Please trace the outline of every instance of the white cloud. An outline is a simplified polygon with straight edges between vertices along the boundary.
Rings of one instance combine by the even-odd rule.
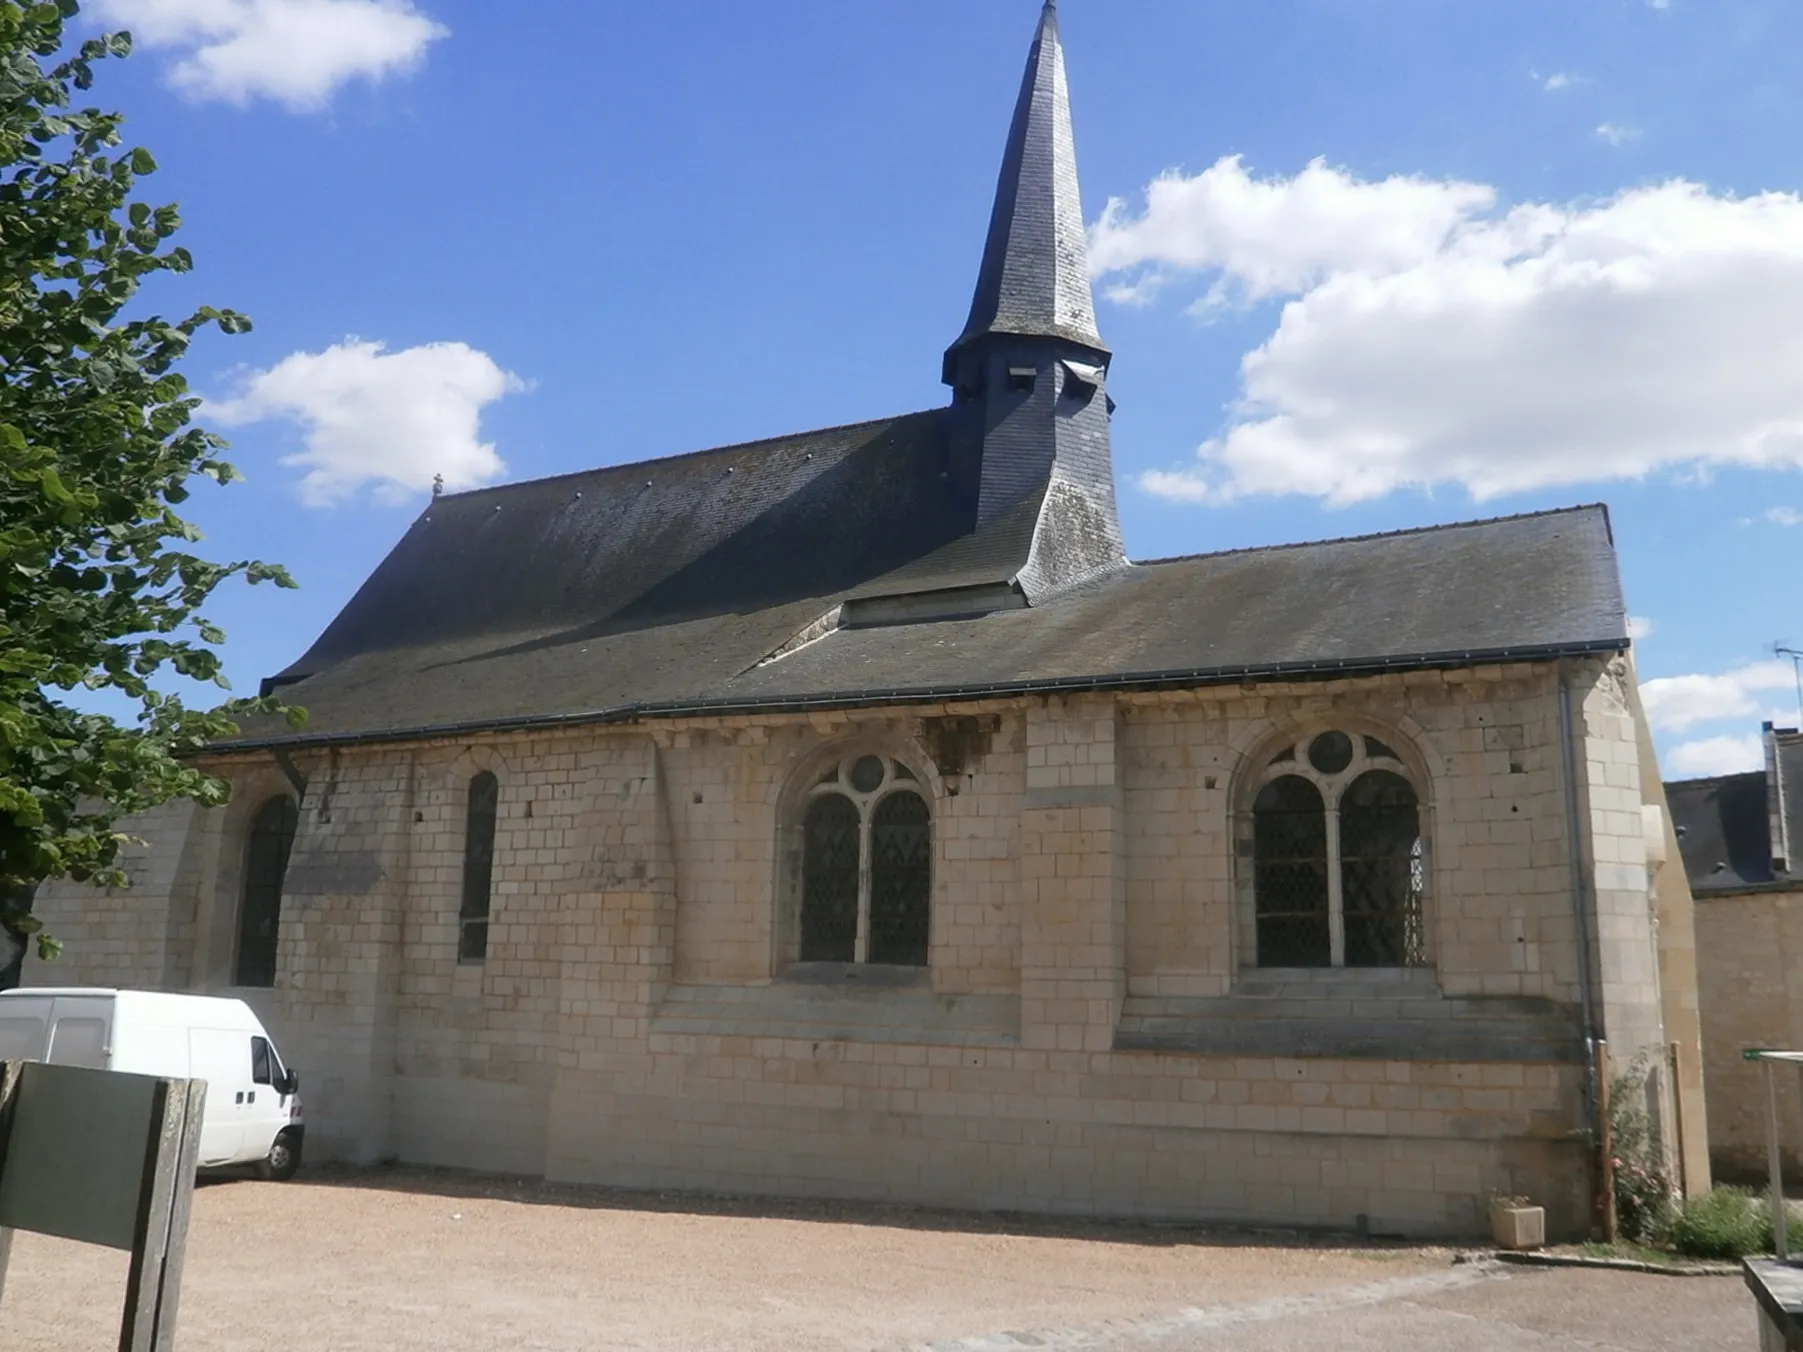
[[[1764,514],[1764,519],[1773,524],[1788,527],[1803,525],[1803,513],[1794,508],[1787,506],[1776,506],[1767,510]]]
[[[352,338],[318,353],[296,352],[269,369],[249,375],[238,398],[209,402],[206,416],[228,425],[283,418],[301,425],[305,449],[282,462],[305,468],[299,494],[308,505],[332,506],[366,484],[374,485],[379,497],[390,499],[430,487],[437,474],[451,490],[480,486],[501,476],[506,468],[492,445],[478,440],[481,408],[527,386],[484,353],[459,342],[432,343],[388,353],[382,344]]]
[[[1601,140],[1613,147],[1619,147],[1640,137],[1642,133],[1636,128],[1614,123],[1606,122],[1595,128],[1595,135]]]
[[[182,53],[169,72],[170,83],[196,100],[217,99],[241,105],[256,97],[268,97],[297,112],[322,108],[339,87],[353,78],[377,79],[416,68],[430,43],[449,35],[449,30],[420,11],[411,0],[99,0],[92,8],[103,22],[127,26],[145,46],[174,48]]]
[[[1716,675],[1694,674],[1643,681],[1639,690],[1651,726],[1662,731],[1682,731],[1700,723],[1759,714],[1764,706],[1755,696],[1764,693],[1794,690],[1795,676],[1789,661],[1767,660]]]
[[[1544,79],[1541,83],[1544,90],[1550,92],[1554,92],[1571,87],[1576,81],[1576,77],[1564,72],[1555,72]]]
[[[1316,161],[1292,178],[1255,179],[1231,156],[1195,176],[1168,174],[1153,182],[1139,211],[1112,200],[1091,233],[1094,271],[1131,290],[1191,278],[1209,305],[1227,297],[1283,300],[1272,336],[1241,360],[1241,392],[1225,430],[1199,448],[1197,463],[1142,476],[1147,491],[1183,501],[1218,502],[1249,494],[1301,493],[1344,505],[1412,487],[1460,486],[1476,498],[1668,472],[1701,477],[1717,466],[1803,469],[1803,327],[1803,200],[1790,192],[1735,198],[1680,180],[1571,204],[1526,203],[1500,210],[1487,186],[1399,177],[1370,182]]]
[[[1645,617],[1629,616],[1627,625],[1629,638],[1637,642],[1652,636],[1656,628],[1654,621]]]
[[[1338,273],[1395,273],[1434,258],[1468,217],[1494,205],[1494,191],[1479,185],[1400,177],[1369,183],[1356,180],[1316,159],[1295,177],[1256,181],[1245,171],[1239,156],[1229,156],[1192,178],[1168,172],[1148,186],[1146,209],[1136,218],[1122,199],[1111,199],[1090,238],[1091,270],[1101,276],[1151,264],[1154,277],[1166,270],[1218,270],[1251,300],[1297,292]]]
[[[1716,736],[1678,744],[1665,759],[1663,772],[1673,777],[1700,777],[1740,773],[1761,769],[1764,763],[1763,738],[1757,734]]]

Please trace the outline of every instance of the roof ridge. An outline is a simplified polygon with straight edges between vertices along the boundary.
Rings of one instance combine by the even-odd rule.
[[[1353,535],[1264,545],[1243,546],[1229,549],[1132,561],[1135,566],[1150,566],[1251,553],[1280,551],[1394,538],[1562,515],[1607,511],[1606,503],[1594,502],[1562,507]]]
[[[617,471],[624,472],[733,451],[750,450],[778,443],[936,415],[944,412],[940,406],[911,412],[844,423],[755,439],[750,441],[729,443],[644,459],[597,466],[529,479],[522,479],[440,494],[432,503],[439,503],[491,493],[514,490]]]
[[[1729,780],[1756,777],[1762,780],[1766,779],[1766,772],[1762,769],[1713,775],[1694,776],[1685,778],[1664,780],[1664,786],[1668,789],[1701,785],[1722,783]]]

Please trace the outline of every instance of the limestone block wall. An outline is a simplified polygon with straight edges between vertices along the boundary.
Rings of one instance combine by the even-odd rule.
[[[44,883],[38,890],[33,908],[71,954],[68,962],[52,966],[29,959],[26,965],[26,984],[76,984],[115,987],[161,987],[185,982],[187,955],[193,941],[193,908],[184,905],[184,885],[192,883],[193,867],[188,841],[196,819],[206,814],[190,802],[177,801],[121,821],[119,830],[141,842],[124,848],[121,860],[131,885],[123,889],[102,889],[63,880]]]
[[[1138,694],[1034,697],[952,706],[683,720],[296,753],[307,786],[284,895],[276,988],[248,992],[304,1079],[314,1156],[411,1160],[634,1185],[889,1198],[955,1205],[1289,1221],[1427,1234],[1478,1230],[1487,1190],[1534,1193],[1566,1233],[1585,1224],[1588,1168],[1582,1065],[1539,1048],[1433,1061],[1402,1045],[1386,1056],[1127,1049],[1119,1033],[1132,1001],[1254,1000],[1246,855],[1247,776],[1279,746],[1330,726],[1380,737],[1405,758],[1423,803],[1430,970],[1402,989],[1413,1018],[1456,1020],[1484,1001],[1526,1003],[1574,1020],[1583,989],[1568,828],[1578,790],[1581,865],[1595,881],[1605,1020],[1639,1038],[1661,1036],[1645,866],[1625,844],[1629,815],[1642,850],[1633,729],[1595,663],[1578,672],[1581,784],[1565,783],[1556,668],[1549,665]],[[799,802],[835,758],[865,749],[905,761],[932,807],[934,842],[930,966],[920,981],[883,990],[788,981],[800,876]],[[267,753],[218,760],[237,788],[232,804],[159,829],[167,867],[134,902],[163,917],[140,931],[109,911],[57,978],[131,968],[132,981],[231,991],[244,838],[256,806],[288,783]],[[467,786],[483,770],[499,781],[488,953],[482,962],[458,961]],[[81,898],[52,894],[46,918],[74,917]]]
[[[1409,757],[1419,793],[1429,852],[1428,923],[1436,978],[1448,996],[1533,996],[1575,1006],[1580,1000],[1555,676],[1551,669],[1519,667],[1476,672],[1418,673],[1380,681],[1215,690],[1125,704],[1123,715],[1130,988],[1140,995],[1211,996],[1228,994],[1250,946],[1242,932],[1250,906],[1244,869],[1235,874],[1236,837],[1248,841],[1250,802],[1237,777],[1278,745],[1301,742],[1327,727],[1385,736]]]
[[[1698,897],[1695,929],[1711,1166],[1720,1179],[1763,1183],[1767,1173],[1768,1095],[1765,1066],[1742,1060],[1745,1047],[1803,1049],[1803,888],[1799,889]],[[1803,1178],[1803,1077],[1795,1068],[1779,1067],[1777,1077],[1783,1169],[1788,1177]]]
[[[548,1169],[554,1177],[630,1186],[883,1199],[962,1207],[1295,1223],[1353,1229],[1362,1217],[1377,1234],[1476,1234],[1488,1191],[1528,1191],[1545,1202],[1556,1233],[1580,1232],[1588,1212],[1586,1148],[1573,1137],[1573,1105],[1581,1096],[1580,1074],[1571,1067],[1245,1058],[1237,1060],[1008,1047],[963,1048],[804,1038],[654,1035],[644,1055],[615,1053],[589,1083],[562,1093]]]
[[[1639,733],[1627,693],[1629,674],[1625,663],[1611,663],[1581,695],[1585,753],[1580,774],[1587,840],[1585,853],[1592,892],[1595,948],[1606,1032],[1615,1061],[1625,1065],[1644,1051],[1662,1066],[1665,1040],[1644,807],[1647,801],[1640,764]]]
[[[1661,1117],[1674,1127],[1667,1142],[1671,1176],[1688,1196],[1708,1191],[1712,1183],[1704,1069],[1695,908],[1652,739],[1635,683],[1629,680],[1625,688],[1635,725],[1655,922],[1659,991],[1668,1050]]]

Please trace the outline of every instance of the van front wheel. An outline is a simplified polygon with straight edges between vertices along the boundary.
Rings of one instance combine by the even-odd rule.
[[[266,1181],[287,1181],[293,1178],[301,1163],[300,1142],[290,1131],[283,1131],[276,1136],[265,1159],[257,1164],[258,1177]]]

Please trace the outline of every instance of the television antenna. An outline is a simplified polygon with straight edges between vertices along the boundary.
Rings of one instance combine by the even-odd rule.
[[[1774,655],[1781,658],[1788,657],[1792,662],[1797,688],[1800,726],[1803,726],[1803,650],[1787,645],[1782,639],[1771,645]]]

